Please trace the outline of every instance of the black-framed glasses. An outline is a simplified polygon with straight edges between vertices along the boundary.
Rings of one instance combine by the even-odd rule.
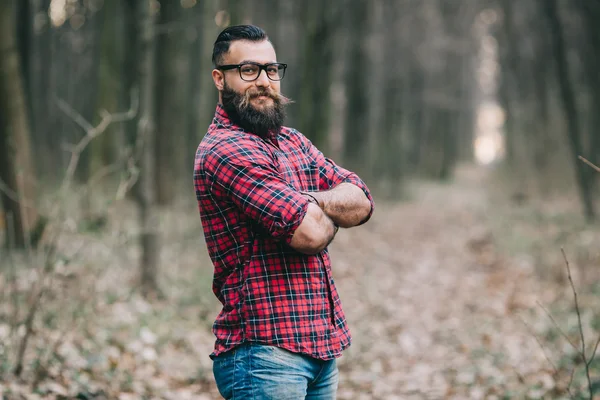
[[[234,64],[217,66],[216,68],[223,71],[228,70],[237,69],[242,80],[249,82],[256,80],[260,75],[260,73],[264,70],[268,78],[273,81],[279,81],[283,79],[287,66],[285,63],[275,63],[261,64],[253,62],[247,62],[240,64]]]

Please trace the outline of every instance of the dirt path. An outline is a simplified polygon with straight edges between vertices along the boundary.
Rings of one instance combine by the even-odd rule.
[[[393,206],[380,205],[372,221],[366,226],[345,232],[337,238],[331,250],[339,290],[354,338],[353,345],[340,361],[340,399],[390,399],[496,398],[504,398],[512,385],[530,381],[531,385],[552,386],[547,375],[539,373],[540,365],[546,363],[545,357],[518,312],[536,306],[537,288],[529,270],[507,265],[495,252],[485,223],[489,205],[484,191],[485,171],[474,169],[459,170],[455,184],[422,186],[416,191],[414,201]]]

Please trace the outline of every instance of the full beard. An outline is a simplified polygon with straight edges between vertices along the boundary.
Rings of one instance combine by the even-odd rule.
[[[279,132],[285,119],[285,107],[290,101],[288,98],[267,88],[253,88],[249,89],[243,94],[237,93],[225,83],[222,93],[223,106],[232,122],[242,128],[246,131],[257,135],[264,138]],[[251,101],[260,96],[266,96],[273,100],[273,105],[266,104],[259,110],[252,105]]]

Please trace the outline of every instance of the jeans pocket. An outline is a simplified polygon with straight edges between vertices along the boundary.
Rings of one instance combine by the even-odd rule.
[[[221,395],[226,399],[232,398],[231,397],[234,384],[235,356],[237,349],[234,349],[215,357],[213,361],[213,373],[217,387]]]
[[[252,355],[256,362],[263,364],[272,365],[273,364],[296,368],[302,363],[303,359],[301,355],[292,352],[275,346],[267,345],[252,345]]]

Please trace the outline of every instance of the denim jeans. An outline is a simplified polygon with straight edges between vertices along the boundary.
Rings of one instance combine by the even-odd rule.
[[[238,400],[246,399],[255,400],[271,399],[278,400],[298,400],[302,399],[321,400],[335,400],[338,383],[338,372],[337,365],[335,360],[324,361],[291,352],[277,347],[251,343],[241,345],[235,349],[215,357],[213,363],[213,371],[219,392],[225,399]]]

